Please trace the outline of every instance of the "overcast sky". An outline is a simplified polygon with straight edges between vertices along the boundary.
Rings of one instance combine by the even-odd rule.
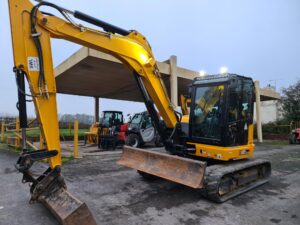
[[[112,0],[108,1],[100,0],[78,1],[64,0],[51,1],[67,8],[81,11],[103,20],[127,29],[135,29],[145,35],[150,43],[157,60],[162,61],[167,59],[172,55],[177,55],[178,65],[196,71],[204,70],[210,74],[216,74],[221,66],[229,67],[229,72],[250,76],[254,79],[260,80],[262,86],[276,84],[278,90],[291,84],[300,78],[300,0],[294,0],[188,0],[184,1],[174,0],[130,0],[126,1]],[[0,5],[0,20],[1,30],[0,47],[1,51],[0,70],[0,113],[18,114],[15,106],[17,99],[17,91],[14,76],[12,72],[13,62],[7,0],[1,0]],[[58,95],[58,103],[59,113],[80,113],[93,114],[93,98],[64,95]],[[54,64],[56,66],[80,48],[80,46],[60,40],[52,40]],[[126,114],[140,111],[146,108],[141,104],[101,99],[100,103],[101,111],[110,109],[117,110],[123,110]],[[29,115],[35,114],[32,105],[29,109]]]

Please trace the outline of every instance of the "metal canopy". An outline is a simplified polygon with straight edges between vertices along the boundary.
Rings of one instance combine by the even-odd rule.
[[[89,48],[83,47],[58,66],[55,69],[57,89],[57,93],[105,98],[141,102],[142,98],[131,71],[117,59],[109,55]],[[178,79],[178,95],[183,94],[187,94],[188,86],[192,82],[193,78],[199,76],[198,72],[193,71],[180,67],[176,67],[176,72]],[[171,77],[170,65],[168,61],[164,62],[158,62],[158,66],[163,78],[166,87],[170,95],[170,75]],[[271,89],[261,89],[261,101],[274,100],[281,98],[278,93]]]
[[[115,58],[109,55],[90,49],[83,47],[61,64],[55,69],[57,89],[58,93],[106,98],[141,102],[142,98],[132,74],[132,71]],[[168,89],[169,89],[168,75],[161,73]],[[163,64],[161,70],[166,70]]]

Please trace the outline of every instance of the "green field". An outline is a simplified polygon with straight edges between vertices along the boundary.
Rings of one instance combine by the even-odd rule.
[[[72,129],[60,129],[60,136],[62,140],[66,139],[68,140],[73,139],[74,135],[74,130]],[[27,137],[30,138],[34,139],[39,138],[40,132],[40,130],[30,130],[32,131],[27,131]],[[88,129],[79,129],[78,131],[78,135],[79,139],[84,139],[84,133],[88,131]]]
[[[60,129],[60,136],[61,140],[72,140],[74,137],[74,130],[72,129]],[[27,131],[27,138],[28,138],[32,141],[37,141],[39,140],[40,130],[38,129],[34,130],[31,130]],[[78,136],[80,140],[83,140],[84,138],[84,133],[88,131],[88,129],[79,129],[78,132]],[[13,137],[15,136],[14,133],[9,133],[11,134],[5,134],[11,137]]]

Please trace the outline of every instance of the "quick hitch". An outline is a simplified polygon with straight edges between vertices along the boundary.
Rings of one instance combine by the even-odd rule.
[[[61,188],[65,188],[66,190],[66,185],[62,176],[61,175],[61,170],[60,166],[57,166],[53,169],[49,167],[44,173],[40,175],[36,175],[29,170],[33,166],[34,162],[56,156],[59,152],[56,150],[43,150],[31,151],[23,150],[15,166],[17,170],[23,174],[22,183],[30,183],[30,188],[31,196],[30,203],[34,203],[34,202],[38,201],[41,196],[46,196],[56,191]],[[35,176],[39,176],[36,179]]]

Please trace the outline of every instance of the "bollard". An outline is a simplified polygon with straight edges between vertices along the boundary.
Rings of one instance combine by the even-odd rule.
[[[17,133],[16,138],[15,144],[16,148],[20,148],[21,139],[20,138],[20,134],[19,136],[20,132],[20,121],[18,116],[16,119],[16,135]]]
[[[74,122],[74,158],[78,158],[78,121],[77,118]]]
[[[1,142],[4,143],[5,135],[5,124],[6,123],[2,122],[1,127]]]

